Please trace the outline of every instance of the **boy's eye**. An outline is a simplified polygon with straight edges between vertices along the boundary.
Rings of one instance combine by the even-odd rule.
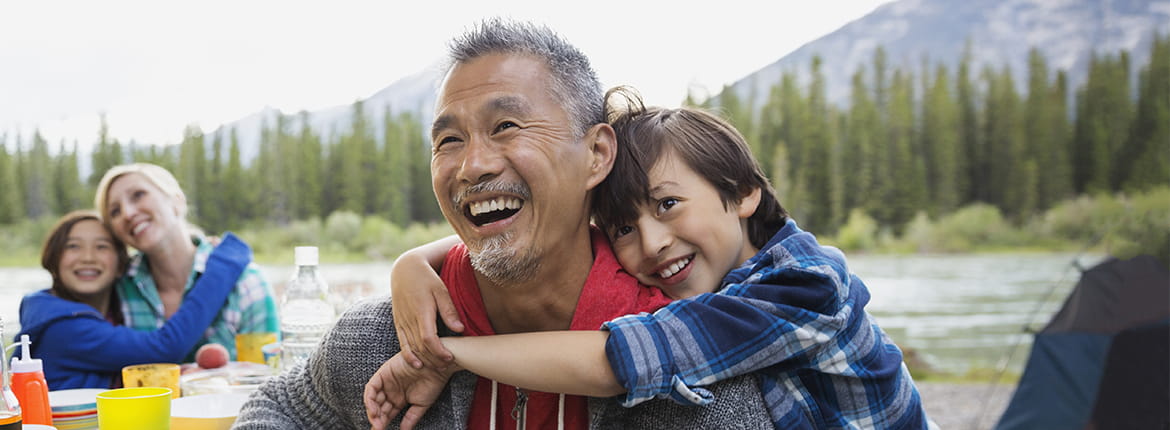
[[[626,226],[619,226],[613,230],[613,235],[614,239],[616,239],[626,235],[633,231],[633,226],[624,225]]]
[[[658,213],[660,214],[664,212],[669,210],[679,203],[679,200],[675,198],[665,198],[659,202],[658,209]]]

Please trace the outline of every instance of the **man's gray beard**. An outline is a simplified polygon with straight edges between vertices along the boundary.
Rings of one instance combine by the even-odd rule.
[[[481,240],[477,250],[469,250],[471,263],[476,272],[498,285],[505,286],[526,282],[535,277],[540,265],[539,252],[529,248],[522,253],[508,246],[511,239],[511,232]]]

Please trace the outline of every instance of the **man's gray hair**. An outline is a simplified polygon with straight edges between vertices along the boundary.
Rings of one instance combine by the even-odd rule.
[[[470,30],[450,42],[448,62],[443,69],[445,75],[455,66],[489,54],[525,54],[537,57],[545,62],[550,71],[553,96],[564,105],[570,120],[575,126],[573,131],[575,139],[583,136],[593,125],[604,122],[603,96],[601,84],[587,57],[579,50],[546,26],[497,18],[487,19],[478,23]]]

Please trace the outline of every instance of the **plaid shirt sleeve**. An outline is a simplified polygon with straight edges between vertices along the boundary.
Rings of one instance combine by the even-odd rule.
[[[278,312],[274,293],[271,286],[266,278],[255,263],[250,263],[237,282],[237,290],[239,297],[240,320],[238,329],[239,333],[263,332],[280,333]]]
[[[669,398],[684,404],[708,404],[712,395],[700,386],[765,368],[778,371],[809,368],[835,373],[851,372],[844,353],[852,341],[847,326],[864,324],[864,313],[855,314],[852,309],[863,306],[869,300],[866,288],[850,289],[850,278],[841,253],[833,248],[820,247],[811,234],[800,232],[768,247],[726,277],[723,290],[678,301],[654,313],[625,316],[606,323],[603,327],[611,331],[606,352],[617,379],[629,391],[622,404],[628,407],[653,398]]]

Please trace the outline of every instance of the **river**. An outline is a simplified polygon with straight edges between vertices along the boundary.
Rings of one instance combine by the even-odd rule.
[[[1029,324],[1039,330],[1055,312],[1080,276],[1072,264],[1076,256],[1071,254],[913,255],[857,255],[849,255],[850,270],[861,278],[871,290],[871,300],[867,309],[897,344],[914,351],[930,366],[940,371],[963,373],[973,368],[996,369],[1006,357],[1011,356],[1006,369],[1019,373],[1027,357],[1032,336],[1023,329]],[[41,268],[0,268],[0,314],[4,320],[5,342],[9,342],[16,331],[19,301],[24,294],[49,285],[50,277]],[[389,262],[322,266],[323,274],[330,283],[365,284],[365,289],[346,289],[350,294],[340,300],[350,302],[365,296],[388,293],[389,287]],[[268,279],[277,285],[288,279],[293,266],[263,266]],[[1087,268],[1101,259],[1096,255],[1078,259]]]

